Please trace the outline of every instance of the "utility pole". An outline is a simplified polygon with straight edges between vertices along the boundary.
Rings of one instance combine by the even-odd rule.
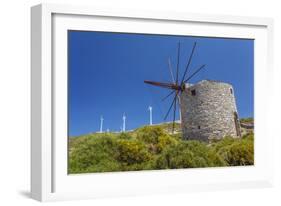
[[[148,109],[150,113],[150,125],[152,125],[152,107],[150,105]]]

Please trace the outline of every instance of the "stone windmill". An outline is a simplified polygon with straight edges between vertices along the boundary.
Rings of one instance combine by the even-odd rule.
[[[188,75],[188,72],[196,46],[196,41],[194,44],[182,77],[179,77],[180,42],[178,45],[178,50],[176,72],[175,78],[174,77],[170,61],[168,61],[169,65],[169,69],[171,74],[172,82],[159,82],[144,80],[145,83],[171,90],[166,97],[162,98],[164,100],[171,96],[173,98],[170,106],[164,118],[165,121],[173,108],[173,132],[175,127],[175,118],[178,104],[180,108],[181,125],[183,133],[183,138],[187,140],[192,139],[207,141],[214,139],[220,139],[226,136],[239,137],[241,136],[237,109],[235,100],[233,87],[227,83],[207,80],[203,80],[194,85],[188,83],[198,72],[205,68],[205,64],[203,64],[197,68],[194,72]]]

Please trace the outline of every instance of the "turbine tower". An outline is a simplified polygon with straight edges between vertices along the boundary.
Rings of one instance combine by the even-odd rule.
[[[152,125],[152,107],[150,105],[148,109],[150,113],[150,125]]]
[[[126,117],[124,112],[123,117],[123,132],[125,132],[126,126]]]
[[[101,116],[100,121],[100,133],[102,133],[103,127],[103,119],[104,121],[103,116]]]

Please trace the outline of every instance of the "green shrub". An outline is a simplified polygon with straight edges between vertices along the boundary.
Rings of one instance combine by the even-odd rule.
[[[134,164],[138,164],[143,162],[148,161],[151,159],[151,156],[147,149],[146,145],[143,143],[137,140],[126,140],[122,139],[117,142],[117,160],[121,162],[125,163],[128,165]]]
[[[123,132],[117,137],[120,139],[129,140],[134,138],[128,133],[125,133]]]
[[[253,134],[249,134],[240,139],[234,139],[226,138],[215,145],[214,144],[214,149],[217,154],[220,155],[229,166],[234,166],[253,165],[254,163],[254,147]]]
[[[211,147],[216,151],[214,152],[219,152],[222,148],[222,150],[224,149],[235,142],[235,139],[231,137],[226,137],[221,140],[216,141],[211,144]]]
[[[194,168],[198,167],[219,166],[224,166],[225,162],[218,155],[211,151],[209,149],[206,144],[198,141],[182,141],[175,145],[170,146],[164,149],[163,151],[156,161],[156,167],[159,169],[164,169],[171,168],[169,169],[180,168]]]
[[[158,138],[157,146],[156,144],[157,151],[158,153],[162,151],[169,146],[175,145],[179,143],[179,142],[176,138],[172,137],[169,135],[163,135]]]
[[[251,141],[254,141],[254,133],[252,132],[250,132],[246,134],[241,138],[243,139],[247,139]]]
[[[146,126],[141,128],[136,131],[136,138],[141,141],[145,143],[157,144],[158,143],[158,139],[161,135],[162,136],[166,135],[165,131],[159,126]]]
[[[98,136],[81,137],[80,139],[77,139],[70,149],[69,168],[69,172],[72,173],[95,172],[100,171],[101,166],[103,168],[102,171],[114,171],[119,170],[118,162],[114,158],[117,150],[116,145],[116,140],[114,137],[107,135],[101,134]]]
[[[228,162],[230,166],[234,166],[253,165],[254,163],[254,148],[253,141],[249,140],[244,140],[244,139],[234,143],[230,148],[229,146],[228,157],[227,162]]]
[[[175,144],[179,141],[179,137],[175,135],[170,135],[165,132],[162,127],[158,126],[146,126],[142,128],[141,128],[136,131],[136,138],[140,141],[144,143],[148,146],[149,152],[153,154],[156,154],[160,152],[166,147],[171,144]]]

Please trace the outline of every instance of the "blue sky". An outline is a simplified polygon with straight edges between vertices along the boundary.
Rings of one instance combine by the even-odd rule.
[[[217,80],[231,83],[234,87],[239,117],[253,117],[253,96],[254,48],[254,40],[179,36],[132,34],[99,32],[69,31],[68,36],[68,103],[69,135],[74,136],[91,133],[99,130],[100,124],[100,116],[104,116],[104,130],[119,131],[122,124],[122,116],[124,112],[127,116],[126,129],[133,129],[149,123],[149,105],[153,106],[153,123],[161,123],[172,100],[171,98],[162,103],[161,99],[170,91],[144,84],[143,80],[151,80],[167,82],[171,80],[168,64],[169,56],[175,71],[177,58],[177,44],[181,42],[180,65],[180,77],[183,72],[195,40],[197,45],[187,76],[194,72],[199,65],[206,64],[206,68],[192,78],[191,83],[195,83],[203,79]],[[172,121],[172,114],[171,114],[166,121]]]

